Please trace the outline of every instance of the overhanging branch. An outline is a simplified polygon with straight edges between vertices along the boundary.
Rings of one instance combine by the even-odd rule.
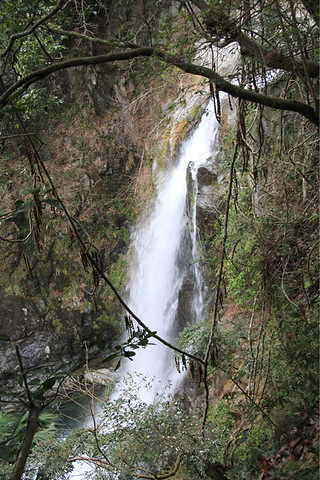
[[[216,84],[218,88],[234,97],[243,99],[247,101],[257,103],[275,109],[291,111],[300,114],[310,120],[313,124],[318,125],[319,118],[314,109],[309,105],[295,100],[276,97],[255,92],[233,84],[227,81],[221,76],[210,68],[198,65],[194,63],[185,61],[177,57],[167,54],[163,51],[152,47],[137,47],[129,50],[116,53],[112,53],[86,57],[75,58],[56,63],[35,71],[27,75],[16,82],[4,91],[0,97],[0,108],[6,105],[15,95],[21,88],[61,70],[81,66],[91,66],[106,63],[120,61],[124,61],[140,57],[151,57],[156,58],[167,64],[173,65],[188,73],[206,78]]]
[[[280,69],[291,73],[298,72],[304,76],[306,71],[311,78],[319,78],[319,66],[317,62],[307,58],[305,62],[296,56],[287,55],[279,49],[275,48],[267,48],[258,42],[254,37],[247,34],[241,28],[235,20],[232,30],[226,29],[226,38],[222,39],[227,44],[233,42],[237,42],[241,50],[241,54],[245,57],[249,57],[255,60],[261,64],[272,69]],[[216,35],[212,35],[212,28],[221,30],[221,21],[216,18],[216,11],[204,0],[192,0],[192,3],[202,12],[204,19],[204,24],[207,29],[206,35],[209,41],[217,46],[221,46],[222,37],[221,33]],[[225,19],[228,24],[233,21],[226,14]],[[306,0],[307,4],[311,0]]]

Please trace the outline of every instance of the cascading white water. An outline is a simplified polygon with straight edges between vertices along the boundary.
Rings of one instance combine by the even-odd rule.
[[[184,142],[177,164],[164,175],[157,185],[157,197],[154,209],[150,213],[150,217],[136,229],[132,237],[132,243],[135,250],[135,260],[130,269],[128,289],[130,294],[127,302],[132,310],[149,328],[168,341],[173,343],[176,332],[175,323],[177,313],[179,294],[185,275],[191,274],[194,279],[193,297],[192,301],[194,321],[201,316],[203,306],[201,272],[198,261],[198,253],[196,219],[196,202],[198,193],[197,172],[199,167],[212,159],[213,154],[217,152],[218,125],[214,112],[213,102],[209,103],[199,125],[189,139]],[[157,381],[153,388],[140,388],[141,401],[152,402],[160,381],[165,391],[170,382],[172,386],[171,393],[178,386],[181,376],[176,370],[171,350],[155,341],[156,345],[150,345],[145,349],[138,349],[132,363],[128,361],[122,370],[124,376],[126,372],[134,377],[137,371],[141,375]],[[189,166],[194,186],[191,214],[191,226],[189,225],[187,215],[187,170]],[[92,472],[95,468],[82,462],[75,462],[73,471],[70,478],[77,480],[85,478],[86,473]],[[180,253],[189,226],[192,245],[189,258]],[[121,385],[115,394],[116,398],[121,390]],[[179,257],[184,258],[185,266]]]
[[[149,219],[139,226],[134,233],[132,240],[135,251],[135,262],[131,267],[129,278],[129,296],[128,303],[133,311],[149,328],[168,341],[174,341],[175,327],[179,294],[185,272],[177,260],[187,226],[186,204],[187,188],[187,169],[189,165],[193,179],[196,185],[197,169],[211,157],[216,145],[217,139],[218,125],[214,112],[213,104],[211,101],[203,115],[199,125],[189,139],[185,141],[177,163],[161,180],[157,186],[157,200]],[[166,347],[158,343],[138,351],[132,362],[127,363],[126,368],[129,373],[138,372],[166,383],[171,382],[174,388],[180,378],[172,358],[172,352]],[[203,304],[198,260],[196,218],[196,202],[194,197],[192,220],[192,252],[187,262],[193,266],[196,283],[194,290],[194,315],[200,315]],[[154,392],[146,393],[145,401],[152,401]],[[193,195],[198,195],[196,190]]]

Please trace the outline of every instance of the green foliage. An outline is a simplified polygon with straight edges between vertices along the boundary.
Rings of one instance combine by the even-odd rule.
[[[177,346],[181,349],[201,358],[205,357],[206,350],[210,335],[211,325],[210,320],[205,321],[199,321],[195,324],[189,325],[182,330],[178,337]]]
[[[101,295],[104,307],[102,315],[103,320],[111,324],[120,334],[122,327],[119,321],[122,316],[122,309],[110,288],[106,285],[107,286],[103,286],[103,291]],[[111,282],[117,290],[118,292],[122,292],[126,284],[127,274],[127,261],[125,257],[121,254],[117,262],[112,264],[108,275]]]
[[[58,38],[45,29],[39,28],[29,35],[23,35],[12,43],[11,47],[8,51],[6,58],[6,69],[4,77],[5,84],[9,81],[17,80],[42,67],[50,64],[57,59],[65,47],[63,46],[64,36]],[[9,38],[15,35],[19,35],[30,27],[30,23],[35,22],[46,15],[52,10],[53,6],[45,2],[29,2],[27,6],[24,2],[18,1],[13,6],[12,2],[3,2],[0,13],[2,29],[0,35],[1,45],[4,51],[5,47],[9,46]],[[46,81],[42,81],[32,88],[26,91],[22,90],[21,95],[17,102],[12,107],[14,112],[18,111],[25,120],[33,120],[41,115],[43,116],[44,106],[46,107],[46,113],[55,111],[57,106],[61,105],[62,101],[58,88],[53,94],[52,89]],[[63,25],[63,16],[61,13],[55,16],[55,24],[59,26]]]
[[[0,463],[13,461],[18,453],[26,431],[28,415],[28,411],[20,417],[1,413],[0,416]],[[39,428],[34,437],[34,444],[40,443],[51,438],[56,434],[58,418],[52,414],[44,412],[40,414],[39,423]]]
[[[106,355],[103,361],[105,363],[112,362],[113,360],[117,360],[115,370],[119,369],[121,365],[122,359],[126,358],[133,361],[137,350],[140,348],[145,348],[148,346],[153,344],[151,340],[153,339],[157,332],[149,332],[145,330],[140,330],[134,331],[132,325],[132,321],[130,321],[129,317],[125,316],[127,327],[129,331],[129,337],[126,341],[119,345],[115,345],[109,344],[107,348],[104,341],[103,343],[98,336],[97,345],[100,351],[106,351]]]
[[[21,439],[16,432],[18,425],[18,419],[12,416],[5,414],[0,414],[0,437],[1,441],[0,448],[0,457],[2,461],[8,461],[13,458],[17,448],[20,444]]]
[[[24,119],[30,121],[34,122],[36,116],[43,116],[43,105],[46,104],[46,112],[50,111],[51,114],[54,114],[64,101],[57,95],[48,95],[48,90],[44,87],[42,88],[37,88],[23,95],[23,97],[18,100],[16,105],[17,111],[21,112]]]
[[[99,421],[96,425],[96,430],[86,429],[75,431],[65,441],[45,442],[35,448],[32,454],[27,472],[36,467],[44,471],[53,472],[53,466],[57,464],[57,469],[62,468],[61,459],[66,460],[68,451],[69,456],[87,456],[102,460],[103,466],[95,471],[94,478],[114,478],[115,473],[122,480],[133,478],[143,469],[162,474],[172,469],[179,455],[183,455],[181,470],[183,478],[192,479],[200,475],[204,479],[208,478],[205,472],[207,463],[220,457],[221,447],[228,433],[226,427],[221,421],[227,411],[222,407],[217,409],[212,417],[212,421],[203,435],[198,413],[187,398],[179,397],[171,398],[163,387],[139,376],[134,379],[129,377],[121,381],[121,392],[116,399],[105,404]],[[157,391],[153,404],[148,404],[141,401],[141,396],[150,390]],[[52,479],[60,478],[53,475]]]
[[[230,436],[230,432],[231,432],[235,424],[235,417],[230,407],[230,402],[225,399],[214,399],[216,400],[209,405],[208,417],[207,420],[209,424],[208,428],[212,427],[220,432],[220,436],[219,440],[223,446],[226,444]],[[223,459],[223,456],[221,451],[221,456],[219,459],[222,463]]]
[[[318,388],[317,372],[318,370],[318,342],[316,333],[318,320],[314,317],[311,323],[301,315],[296,316],[295,312],[291,312],[291,316],[288,310],[286,316],[280,320],[280,326],[276,328],[276,331],[273,338],[273,354],[271,358],[271,368],[272,376],[270,380],[272,383],[272,390],[265,400],[266,405],[286,405],[289,412],[293,409],[300,410],[313,403],[314,399],[317,394]]]
[[[238,435],[237,440],[236,439],[238,445],[233,460],[235,467],[230,470],[229,475],[232,480],[255,478],[259,474],[260,470],[257,463],[259,455],[267,456],[271,456],[275,454],[277,446],[275,442],[274,433],[273,429],[267,426],[263,424],[258,424]]]
[[[68,441],[60,440],[56,435],[49,437],[43,438],[34,445],[26,469],[26,474],[31,478],[35,478],[55,480],[67,480],[73,469],[72,463],[68,462],[70,454],[70,449],[68,445]]]
[[[240,306],[244,306],[250,304],[259,290],[261,289],[260,264],[261,261],[256,251],[257,247],[254,243],[251,238],[246,239],[242,237],[237,246],[237,255],[234,256],[232,261],[226,261],[226,277],[228,281],[228,285],[230,294],[237,302]],[[245,264],[240,265],[237,259],[239,258],[246,259]]]

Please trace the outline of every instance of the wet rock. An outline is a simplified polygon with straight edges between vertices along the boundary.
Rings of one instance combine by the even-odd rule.
[[[2,298],[0,302],[1,313],[0,324],[1,333],[10,337],[11,341],[16,341],[30,335],[41,327],[41,315],[37,304],[17,295],[7,295]]]
[[[205,234],[209,234],[215,226],[224,211],[225,195],[225,190],[223,186],[218,183],[218,173],[215,167],[209,165],[204,167],[200,167],[198,171],[198,185],[197,204],[196,208],[197,212],[197,221],[200,231]]]
[[[194,181],[193,181],[190,168],[188,170],[188,189],[189,195],[192,199],[189,205],[190,210],[192,207],[191,203],[196,200],[196,214],[197,224],[201,237],[203,237],[219,231],[219,220],[224,211],[225,205],[225,195],[224,178],[219,169],[219,163],[217,155],[215,153],[211,158],[207,160],[207,163],[199,168],[197,174],[197,180],[198,188],[196,198],[194,196]]]
[[[11,341],[1,341],[0,370],[0,382],[8,390],[18,390],[19,366],[15,345],[19,345],[20,352],[24,369],[26,370],[45,365],[49,367],[52,372],[57,372],[61,367],[65,369],[76,365],[84,360],[87,353],[96,353],[97,349],[96,344],[97,328],[100,324],[96,314],[92,310],[82,314],[77,296],[72,301],[74,308],[66,309],[56,307],[56,310],[48,312],[58,324],[53,326],[46,318],[45,300],[42,300],[39,310],[39,299],[34,302],[18,296],[8,296],[0,302],[2,317],[0,321],[1,334],[9,337]],[[110,340],[114,334],[111,327],[104,324],[102,340]]]
[[[194,319],[192,317],[193,308],[192,304],[194,283],[193,278],[186,278],[184,282],[179,291],[178,297],[177,318],[177,330],[180,331],[187,325],[190,323],[194,323]]]
[[[197,175],[197,179],[200,186],[209,186],[216,185],[218,180],[218,176],[216,172],[210,168],[202,166],[198,169]]]
[[[102,385],[106,386],[120,378],[119,377],[119,375],[113,371],[106,368],[102,368],[104,369],[98,369],[94,371],[90,372],[85,372],[84,375],[84,379],[89,382],[93,384]]]

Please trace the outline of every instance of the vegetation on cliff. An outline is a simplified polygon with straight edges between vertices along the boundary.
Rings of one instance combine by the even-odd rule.
[[[2,311],[0,339],[4,350],[13,349],[20,378],[18,385],[9,384],[29,413],[26,419],[1,423],[1,472],[12,480],[21,479],[23,472],[38,479],[67,478],[71,459],[85,454],[96,467],[96,478],[211,478],[220,480],[228,478],[317,478],[316,430],[318,349],[318,236],[318,68],[317,47],[319,14],[317,1],[227,2],[197,0],[165,1],[33,2],[20,1],[1,5],[1,74],[0,81],[1,145],[1,249],[3,264],[0,285]],[[213,96],[221,128],[221,164],[228,183],[224,215],[207,222],[202,232],[205,249],[203,262],[209,287],[213,292],[212,309],[199,325],[186,327],[176,347],[177,361],[198,383],[197,406],[177,398],[168,409],[162,398],[151,407],[118,403],[106,412],[116,424],[110,436],[94,427],[92,433],[79,431],[65,443],[53,442],[51,430],[37,438],[34,433],[42,426],[42,410],[51,401],[46,394],[68,375],[68,368],[57,374],[49,363],[54,347],[45,343],[23,359],[20,350],[38,331],[57,335],[53,343],[71,343],[62,354],[61,363],[80,361],[99,348],[106,357],[105,345],[119,333],[124,307],[131,340],[108,353],[130,355],[135,347],[146,346],[153,335],[124,303],[121,292],[125,285],[125,258],[131,226],[152,195],[151,163],[156,141],[162,140],[162,162],[168,147],[164,131],[175,100],[191,84],[186,73],[204,80],[196,89]],[[199,62],[199,55],[232,46],[240,57],[233,77],[221,73],[213,55],[205,66]],[[228,126],[219,102],[221,90],[238,99],[236,126]],[[185,134],[185,118],[176,129],[176,140]],[[131,316],[142,326],[140,333],[131,331]],[[36,373],[34,368],[42,364],[43,371]],[[8,396],[7,386],[0,397]]]

